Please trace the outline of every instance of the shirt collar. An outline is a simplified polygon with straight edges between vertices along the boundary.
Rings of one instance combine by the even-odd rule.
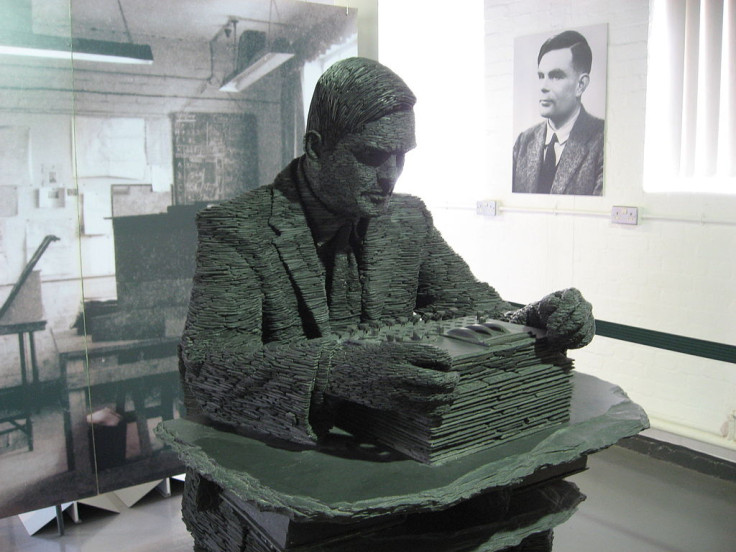
[[[568,139],[572,129],[581,111],[581,107],[579,104],[576,110],[572,117],[563,125],[558,129],[553,129],[550,119],[547,119],[547,130],[545,138],[545,145],[548,145],[551,140],[553,134],[557,135],[558,142],[560,145],[564,145]]]

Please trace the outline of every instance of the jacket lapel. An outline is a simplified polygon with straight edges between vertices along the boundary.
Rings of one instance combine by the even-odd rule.
[[[529,192],[536,192],[537,188],[537,182],[541,169],[545,140],[546,124],[542,124],[537,127],[534,132],[534,136],[529,147],[528,154],[524,157],[526,165],[523,170],[526,176],[524,180],[530,187]]]
[[[588,126],[588,119],[587,112],[581,109],[578,119],[573,127],[562,155],[556,172],[552,188],[550,193],[555,194],[571,193],[572,185],[571,181],[588,154],[589,145],[587,132]]]
[[[299,165],[295,162],[277,177],[272,193],[272,208],[269,223],[275,232],[273,243],[295,286],[301,295],[301,299],[312,317],[322,336],[330,333],[329,315],[325,287],[325,271],[318,258],[312,235],[308,225],[299,199],[294,180]]]

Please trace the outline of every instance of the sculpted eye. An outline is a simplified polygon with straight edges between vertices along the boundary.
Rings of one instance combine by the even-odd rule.
[[[388,160],[392,153],[374,149],[368,149],[366,150],[361,150],[354,152],[354,155],[359,162],[366,165],[374,167],[379,167]]]

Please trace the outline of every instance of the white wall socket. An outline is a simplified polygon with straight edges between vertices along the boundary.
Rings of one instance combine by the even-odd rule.
[[[494,200],[481,200],[476,202],[476,214],[486,216],[497,216],[497,202]]]
[[[638,208],[630,206],[613,206],[611,213],[611,222],[618,224],[638,225]]]

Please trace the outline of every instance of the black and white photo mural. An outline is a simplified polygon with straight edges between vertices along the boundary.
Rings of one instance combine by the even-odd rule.
[[[514,46],[514,101],[513,192],[520,193],[586,195],[600,196],[603,192],[604,176],[604,125],[606,98],[607,45],[607,24],[548,32],[516,38]]]
[[[177,458],[156,439],[152,430],[160,421],[182,416],[177,353],[191,288],[196,244],[195,213],[203,207],[268,183],[302,146],[305,97],[311,97],[315,77],[334,61],[357,54],[356,9],[307,2],[247,0],[164,0],[152,3],[146,0],[39,2],[1,0],[0,41],[19,40],[10,46],[41,45],[43,57],[0,54],[0,445],[0,518],[175,475],[183,470]]]

